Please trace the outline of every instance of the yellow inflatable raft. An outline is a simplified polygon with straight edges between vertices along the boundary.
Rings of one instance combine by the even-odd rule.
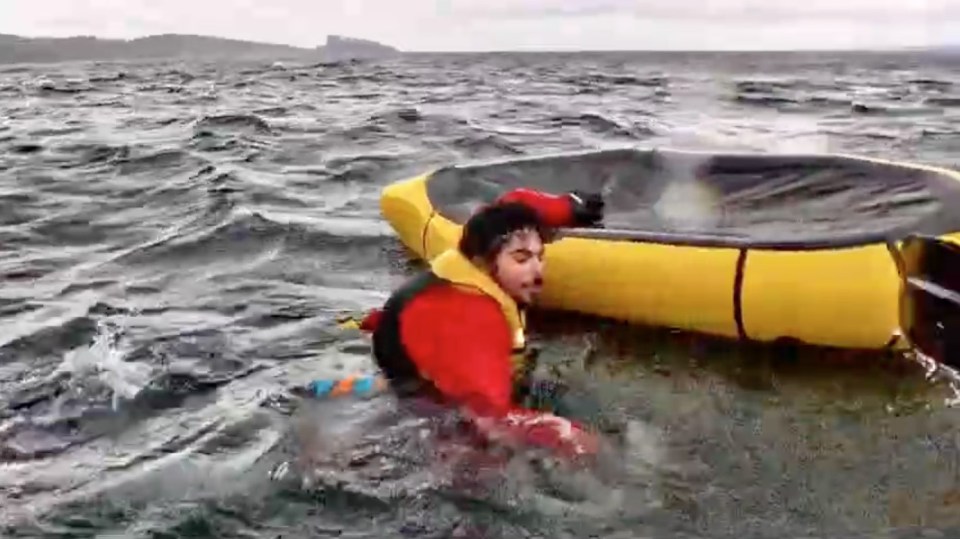
[[[547,248],[543,307],[595,315],[640,324],[769,342],[783,339],[824,346],[876,349],[902,345],[898,329],[901,289],[899,244],[907,234],[918,233],[960,243],[960,173],[935,167],[839,155],[716,154],[669,150],[615,149],[446,167],[386,186],[381,199],[382,213],[405,245],[427,261],[457,243],[463,222],[477,207],[518,186],[556,193],[580,190],[602,193],[607,205],[601,227],[567,229]]]

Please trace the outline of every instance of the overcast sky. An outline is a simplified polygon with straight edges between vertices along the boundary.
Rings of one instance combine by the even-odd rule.
[[[0,33],[55,36],[86,35],[127,38],[159,33],[192,33],[290,44],[310,47],[323,42],[329,33],[374,39],[407,50],[448,50],[725,49],[866,48],[960,44],[960,0],[0,0]]]

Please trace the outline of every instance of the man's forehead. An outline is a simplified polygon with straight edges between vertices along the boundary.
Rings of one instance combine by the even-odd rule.
[[[509,237],[503,248],[508,251],[523,250],[528,250],[536,252],[543,249],[543,243],[538,231],[525,229],[513,232]]]

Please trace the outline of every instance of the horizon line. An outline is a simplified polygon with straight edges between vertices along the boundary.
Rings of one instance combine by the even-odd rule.
[[[960,49],[960,43],[932,45],[907,45],[892,47],[860,48],[792,48],[758,49],[743,48],[715,49],[641,48],[632,49],[610,48],[559,49],[482,49],[460,50],[424,49],[402,49],[374,38],[353,36],[345,34],[326,34],[327,38],[333,36],[370,41],[393,48],[400,54],[549,54],[592,53],[753,53],[870,52],[882,53],[887,52],[931,52]],[[33,40],[63,40],[83,38],[91,38],[110,41],[134,41],[153,37],[174,36],[195,37],[244,42],[259,45],[292,48],[309,52],[325,46],[321,43],[311,46],[244,38],[239,38],[210,34],[167,32],[144,34],[133,37],[112,37],[94,34],[48,35],[38,34],[34,35],[10,33],[0,31],[0,35]]]

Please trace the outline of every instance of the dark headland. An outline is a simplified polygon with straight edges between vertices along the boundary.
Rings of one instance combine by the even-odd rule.
[[[96,60],[158,59],[165,58],[239,58],[316,60],[322,62],[341,61],[353,59],[374,59],[391,57],[400,53],[397,49],[373,41],[334,35],[328,37],[325,45],[309,48],[196,35],[168,34],[149,36],[129,40],[100,38],[89,36],[59,38],[25,37],[13,35],[0,34],[0,63],[33,63]]]

